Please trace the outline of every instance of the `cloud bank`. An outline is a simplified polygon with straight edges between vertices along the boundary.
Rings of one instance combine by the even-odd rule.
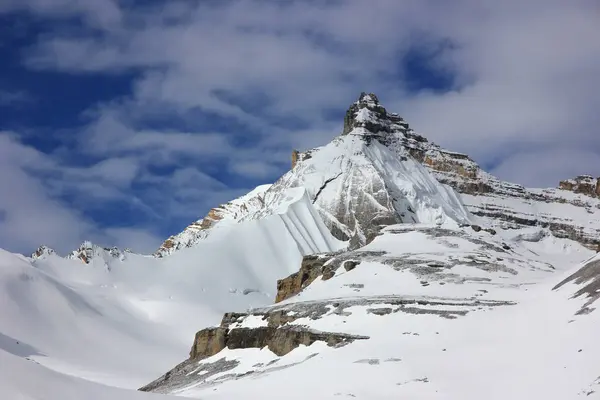
[[[531,186],[555,186],[559,179],[582,173],[600,175],[600,137],[598,133],[600,89],[600,8],[595,1],[570,2],[550,0],[488,2],[461,0],[449,3],[424,0],[273,1],[255,0],[145,2],[28,0],[2,2],[0,13],[25,13],[56,23],[23,50],[23,68],[79,75],[133,75],[129,95],[98,103],[81,116],[85,124],[65,134],[66,139],[50,152],[36,149],[22,139],[23,132],[2,133],[3,151],[24,156],[3,158],[2,187],[11,187],[18,178],[22,189],[1,200],[2,246],[18,250],[53,240],[59,249],[71,246],[86,237],[147,251],[167,233],[174,233],[210,208],[263,182],[272,181],[289,167],[290,150],[324,144],[341,130],[343,111],[362,90],[375,92],[389,109],[399,112],[418,132],[449,149],[466,152],[499,177]],[[441,88],[432,84],[438,76],[446,77]],[[65,30],[60,21],[78,21]],[[417,69],[406,67],[418,55]],[[39,227],[33,234],[32,219],[36,219]]]

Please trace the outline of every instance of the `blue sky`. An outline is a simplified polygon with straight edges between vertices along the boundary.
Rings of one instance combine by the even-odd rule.
[[[375,91],[388,109],[401,113],[416,130],[443,146],[468,153],[490,171],[508,180],[535,186],[555,186],[559,179],[582,173],[600,175],[600,118],[597,111],[600,89],[600,35],[600,9],[595,1],[568,2],[555,0],[507,1],[484,5],[474,0],[450,2],[399,0],[296,1],[246,0],[211,1],[57,0],[3,0],[0,9],[0,248],[29,253],[42,242],[64,253],[85,239],[147,252],[216,205],[244,193],[259,184],[275,180],[289,168],[291,150],[323,145],[340,132],[344,111],[361,91]]]

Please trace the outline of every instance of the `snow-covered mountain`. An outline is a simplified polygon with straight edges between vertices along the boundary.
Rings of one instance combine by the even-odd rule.
[[[292,169],[277,180],[213,210],[178,234],[167,239],[155,254],[146,256],[85,242],[65,258],[43,245],[30,258],[0,251],[0,398],[46,399],[81,398],[109,399],[146,398],[147,394],[124,389],[138,389],[163,394],[216,399],[246,398],[479,399],[563,399],[592,398],[600,393],[597,335],[599,316],[594,310],[600,279],[600,260],[593,251],[600,241],[600,206],[598,180],[586,176],[561,182],[558,189],[529,189],[502,181],[485,172],[468,156],[445,150],[413,131],[399,115],[386,111],[374,94],[363,93],[348,109],[340,135],[324,146],[292,154]],[[41,390],[27,385],[21,373],[40,380]]]
[[[362,93],[357,101],[350,106],[345,117],[342,134],[327,145],[302,152],[292,151],[292,170],[272,185],[261,186],[246,195],[211,210],[206,217],[193,223],[181,233],[166,240],[155,254],[163,257],[178,249],[193,246],[208,235],[215,226],[260,218],[271,213],[278,200],[277,192],[293,186],[304,186],[319,213],[334,235],[342,241],[351,237],[360,245],[369,241],[379,225],[416,220],[423,222],[438,218],[442,220],[466,221],[465,208],[473,216],[483,217],[486,223],[501,229],[519,229],[527,227],[547,228],[554,236],[573,239],[595,250],[600,244],[600,187],[598,180],[587,176],[561,181],[558,188],[532,189],[500,180],[484,171],[466,155],[444,149],[414,131],[398,114],[389,112],[383,108],[374,94]],[[435,198],[433,209],[416,197]],[[428,170],[436,180],[417,178]],[[421,182],[433,185],[426,189]],[[447,190],[447,186],[453,187],[454,191]]]

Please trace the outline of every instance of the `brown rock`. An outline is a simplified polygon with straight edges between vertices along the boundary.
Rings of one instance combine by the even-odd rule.
[[[315,255],[304,256],[301,265],[300,270],[286,278],[277,281],[277,294],[275,302],[278,303],[297,294],[301,291],[318,277],[323,275],[325,280],[330,278],[334,275],[329,271],[323,271],[324,264],[332,257],[330,257]]]
[[[203,229],[208,229],[223,218],[221,214],[217,208],[212,208],[208,213],[202,220],[200,224],[200,228]]]
[[[296,165],[298,161],[299,157],[299,152],[298,150],[294,150],[292,151],[291,162],[291,168],[293,169]]]
[[[210,327],[202,330],[196,333],[193,345],[190,352],[190,359],[197,359],[209,357],[219,352],[225,348],[227,339],[227,329],[220,327]]]
[[[194,360],[209,357],[217,353],[226,347],[230,349],[262,348],[267,347],[278,356],[283,356],[299,346],[304,345],[308,346],[317,341],[324,341],[330,346],[337,346],[349,343],[356,339],[365,339],[366,337],[357,336],[340,333],[324,332],[315,331],[301,326],[292,326],[274,327],[265,326],[253,328],[233,328],[227,333],[227,327],[211,328],[205,329],[197,333],[190,355],[190,359]]]
[[[428,155],[424,156],[422,163],[426,164],[432,169],[441,172],[449,172],[454,173],[464,178],[475,179],[477,178],[478,172],[476,168],[466,168],[462,161],[470,159],[466,156],[458,153],[450,155],[441,152],[437,152],[439,157],[433,158]]]
[[[563,190],[574,191],[572,192],[583,194],[592,197],[598,197],[600,194],[600,185],[599,179],[595,179],[588,175],[582,175],[572,179],[564,180],[559,182],[559,188]]]

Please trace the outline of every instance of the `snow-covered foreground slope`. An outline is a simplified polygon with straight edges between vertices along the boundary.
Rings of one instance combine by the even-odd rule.
[[[8,400],[133,400],[147,400],[174,399],[174,397],[162,396],[115,388],[91,382],[78,378],[58,373],[35,363],[22,358],[23,354],[22,349],[15,349],[16,355],[4,350],[5,338],[1,338],[0,343],[0,398]],[[7,347],[13,347],[10,342]]]
[[[333,238],[317,215],[302,188],[288,190],[286,198],[274,214],[261,220],[236,225],[235,229],[220,229],[204,242],[163,259],[126,253],[118,257],[102,256],[102,249],[93,248],[87,265],[77,257],[67,260],[47,251],[34,259],[0,251],[0,335],[3,347],[10,346],[10,352],[30,359],[58,372],[114,386],[134,389],[156,377],[187,354],[190,339],[199,326],[215,324],[225,311],[245,309],[272,303],[276,293],[276,281],[295,271],[304,254],[337,250],[345,245]]]
[[[390,226],[369,245],[355,251],[324,254],[315,280],[297,295],[273,306],[256,309],[246,314],[227,314],[219,328],[208,328],[218,337],[220,330],[225,331],[224,348],[216,353],[219,343],[199,332],[193,350],[197,355],[145,389],[187,396],[211,399],[247,398],[258,399],[284,398],[431,399],[575,399],[590,392],[600,373],[597,338],[598,314],[576,315],[585,299],[570,299],[575,288],[552,290],[556,283],[579,268],[574,262],[589,259],[592,253],[577,243],[538,232],[474,232],[472,228],[446,229],[423,224]],[[309,275],[311,266],[302,272]]]

